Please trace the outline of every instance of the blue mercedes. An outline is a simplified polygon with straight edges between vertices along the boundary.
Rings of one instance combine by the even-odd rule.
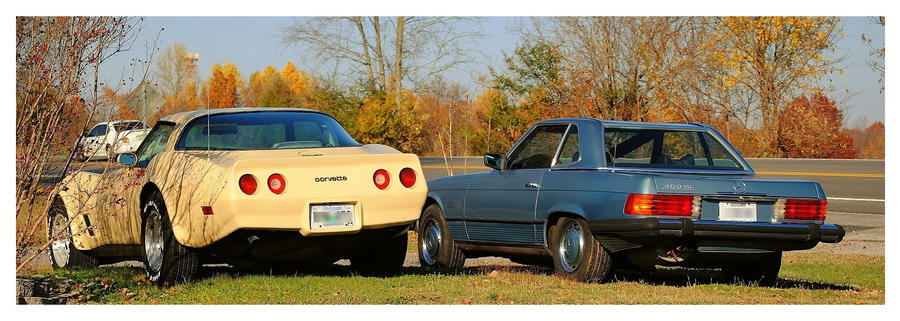
[[[776,281],[783,251],[811,249],[821,242],[840,243],[845,233],[841,225],[825,224],[827,208],[826,196],[820,184],[811,181],[757,179],[752,168],[718,131],[703,124],[626,122],[589,119],[553,119],[537,122],[504,154],[485,154],[484,163],[491,171],[428,180],[429,193],[420,219],[417,224],[419,260],[424,267],[462,268],[466,257],[501,256],[520,263],[552,266],[559,276],[585,282],[603,282],[615,268],[649,268],[658,265],[672,265],[721,269],[727,279],[769,285]]]

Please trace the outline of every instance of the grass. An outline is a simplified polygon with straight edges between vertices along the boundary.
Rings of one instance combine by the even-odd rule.
[[[624,273],[615,275],[617,281],[601,284],[589,284],[567,281],[555,276],[548,269],[510,264],[478,266],[440,273],[407,267],[400,276],[382,278],[357,276],[345,266],[336,266],[328,275],[277,275],[239,274],[227,269],[208,268],[199,281],[163,289],[147,284],[140,268],[105,268],[74,271],[36,271],[31,273],[60,276],[74,280],[73,290],[80,291],[78,303],[123,304],[536,304],[885,304],[884,256],[840,255],[817,253],[789,253],[785,255],[778,285],[774,287],[726,284],[717,271],[674,268],[661,268],[652,273]]]

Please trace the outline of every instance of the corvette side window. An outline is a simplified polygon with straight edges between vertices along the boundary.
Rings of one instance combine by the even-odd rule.
[[[146,167],[152,158],[165,150],[166,143],[174,127],[174,124],[168,123],[157,123],[157,125],[152,129],[136,152],[137,158],[136,167]]]
[[[549,168],[563,135],[568,125],[548,125],[536,128],[511,154],[508,163],[508,169],[522,169]]]

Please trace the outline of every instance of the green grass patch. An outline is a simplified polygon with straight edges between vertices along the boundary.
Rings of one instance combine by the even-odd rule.
[[[206,268],[201,280],[168,288],[158,288],[147,283],[140,268],[107,268],[73,271],[38,271],[33,273],[62,276],[75,281],[74,289],[82,293],[76,302],[110,304],[885,304],[884,256],[840,255],[817,253],[787,253],[784,258],[778,286],[772,287],[727,284],[717,271],[674,268],[661,268],[649,273],[617,273],[615,281],[602,284],[589,284],[567,281],[553,275],[551,270],[531,266],[507,265],[476,266],[452,271],[434,272],[419,268],[406,268],[400,276],[378,278],[358,276],[346,267],[337,265],[326,275],[280,275],[240,274],[228,269]]]

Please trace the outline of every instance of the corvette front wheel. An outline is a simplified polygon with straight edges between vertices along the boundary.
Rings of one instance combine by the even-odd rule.
[[[144,267],[148,280],[152,283],[159,286],[166,286],[183,282],[189,282],[194,279],[199,269],[199,254],[195,249],[182,245],[175,239],[169,217],[161,196],[158,192],[153,192],[143,207],[142,242]]]
[[[49,212],[48,229],[48,235],[50,239],[54,240],[51,244],[49,250],[49,254],[51,265],[54,269],[91,268],[99,266],[97,259],[75,248],[72,239],[72,235],[66,210],[62,200],[56,199],[52,204]]]
[[[582,282],[604,282],[611,272],[611,256],[592,235],[584,220],[562,217],[550,230],[550,250],[553,257],[555,274],[565,278]]]

